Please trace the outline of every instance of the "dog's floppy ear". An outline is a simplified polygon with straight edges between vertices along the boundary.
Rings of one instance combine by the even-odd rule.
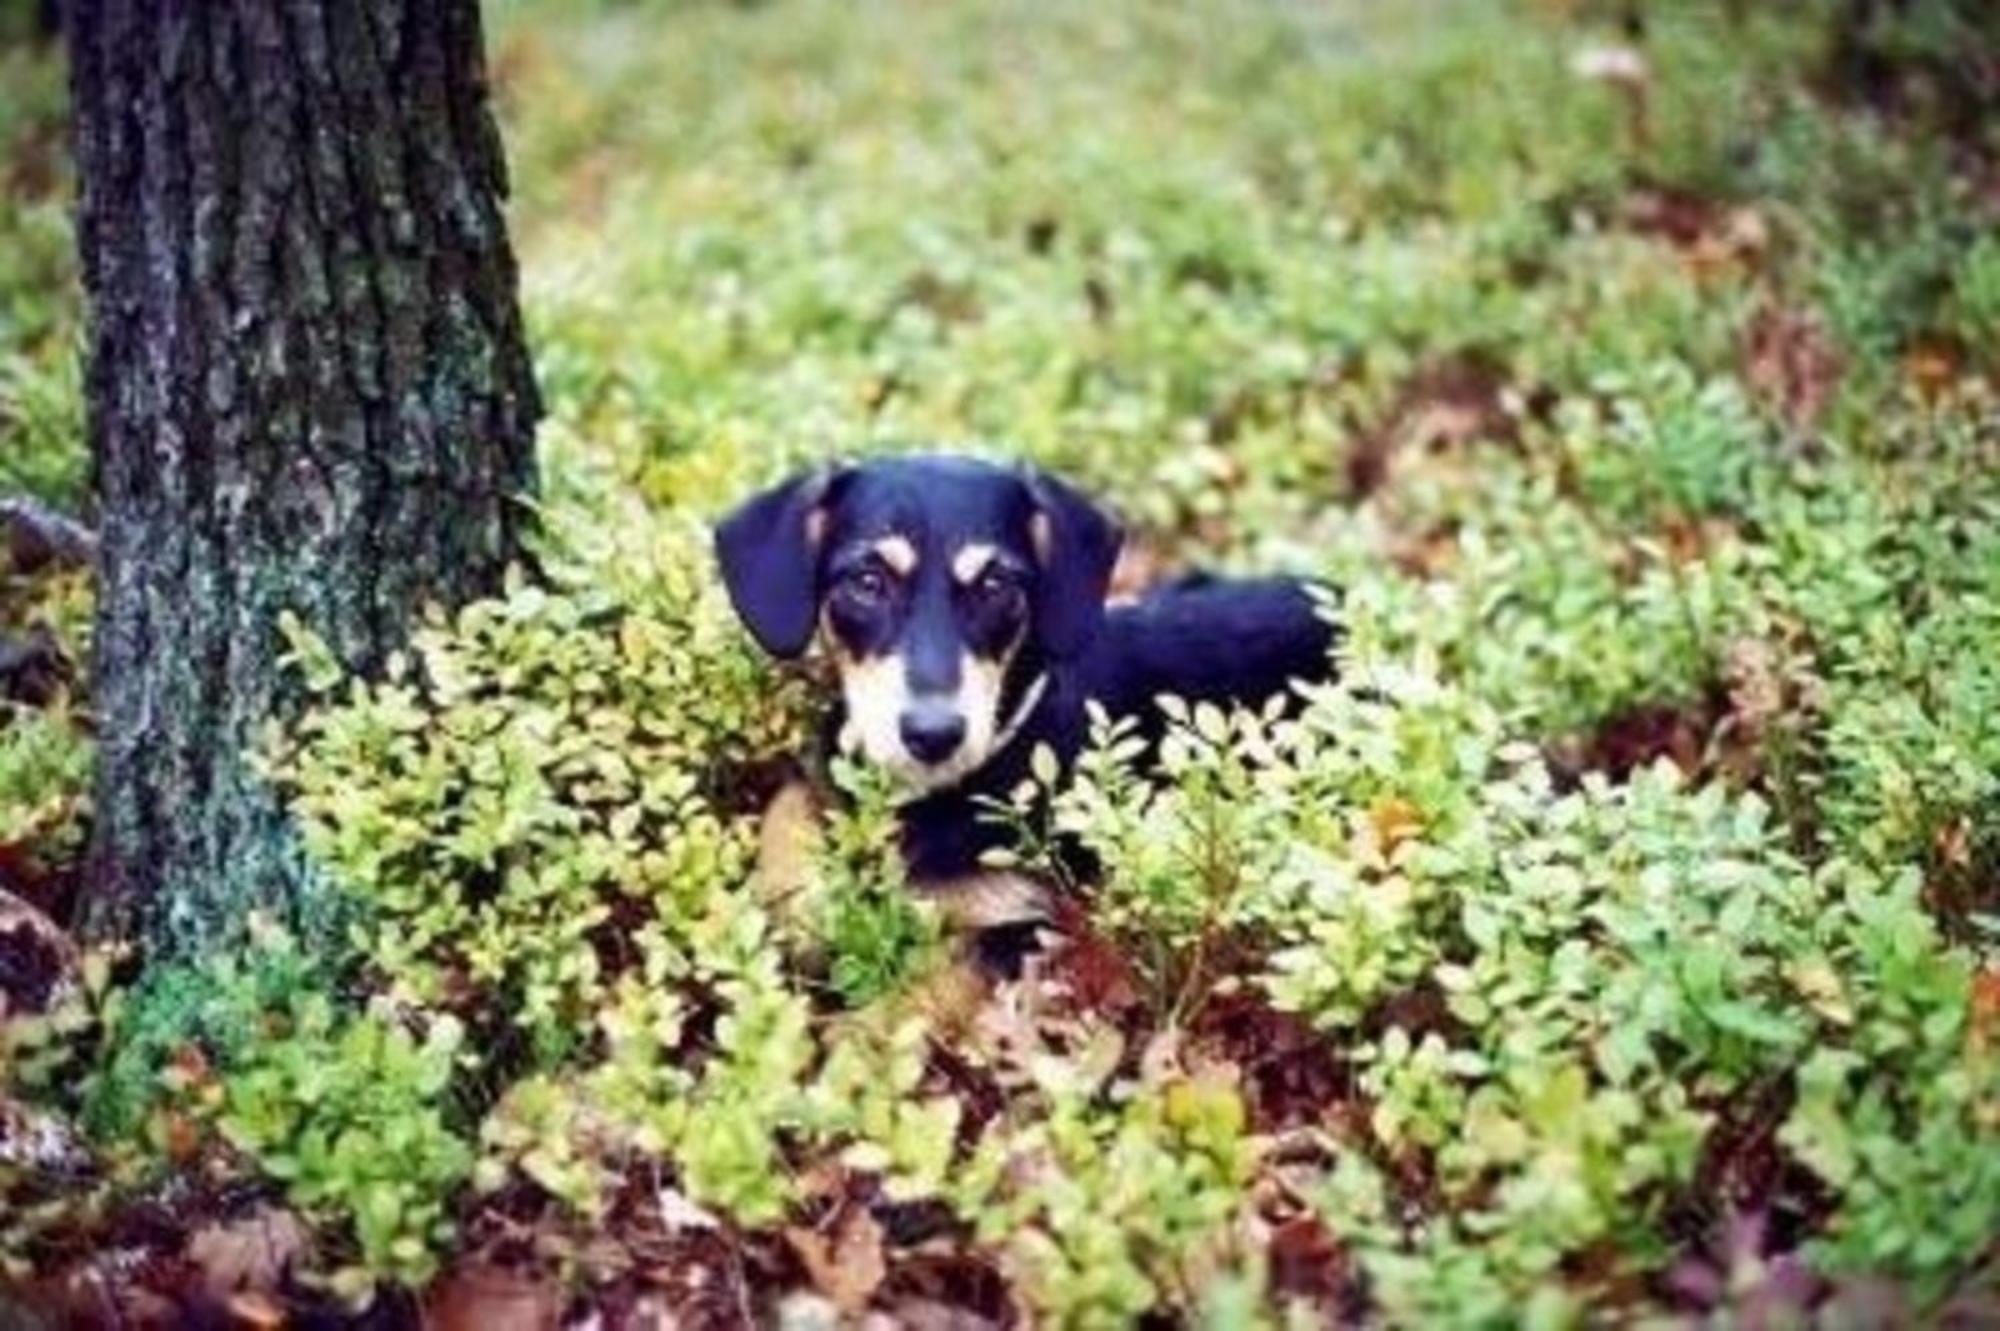
[[[801,475],[754,496],[728,514],[716,527],[715,548],[727,590],[739,616],[765,650],[778,658],[793,658],[802,653],[812,638],[816,619],[817,567],[824,505],[837,473],[830,468]]]
[[[1030,530],[1042,577],[1036,608],[1036,631],[1044,650],[1056,658],[1074,656],[1092,639],[1104,619],[1104,601],[1124,533],[1103,510],[1063,482],[1031,468],[1025,480],[1035,507]]]

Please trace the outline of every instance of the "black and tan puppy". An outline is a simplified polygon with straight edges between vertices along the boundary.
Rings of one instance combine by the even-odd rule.
[[[821,638],[836,664],[843,695],[836,733],[839,746],[893,772],[913,793],[901,811],[904,848],[913,882],[944,891],[978,875],[981,855],[999,836],[980,814],[980,797],[1004,796],[1025,777],[1033,749],[1047,743],[1066,765],[1088,738],[1087,701],[1156,728],[1158,696],[1256,704],[1298,680],[1326,675],[1332,634],[1303,585],[1287,579],[1185,579],[1128,606],[1106,608],[1106,591],[1122,538],[1117,523],[1074,489],[1038,471],[946,456],[910,456],[830,469],[791,480],[749,500],[720,523],[715,544],[732,604],[763,647],[778,658],[796,657]]]

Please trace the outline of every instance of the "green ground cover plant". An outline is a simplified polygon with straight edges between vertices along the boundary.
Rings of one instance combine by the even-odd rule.
[[[259,922],[224,965],[143,972],[105,952],[66,961],[75,976],[0,1012],[0,1269],[25,1288],[113,1253],[153,1252],[168,1306],[437,1312],[484,1288],[619,1320],[1125,1325],[1895,1324],[2000,1317],[2000,164],[1989,70],[2000,39],[1979,5],[1750,5],[1521,3],[1077,5],[507,3],[488,14],[545,424],[536,563],[494,600],[425,615],[383,678],[348,679],[295,624],[283,631],[314,706],[260,750],[338,904],[327,918]],[[705,523],[742,491],[812,460],[923,445],[1035,458],[1104,496],[1133,527],[1132,586],[1196,565],[1315,574],[1343,628],[1337,678],[1259,716],[1167,702],[1158,753],[1107,724],[1066,783],[1045,764],[1009,807],[1010,867],[1057,881],[1056,944],[1016,982],[973,983],[942,910],[909,894],[889,839],[894,794],[818,752],[816,667],[771,667],[740,632],[709,564]],[[0,490],[83,504],[59,61],[26,47],[1,56]],[[87,576],[2,563],[0,642],[44,640],[35,672],[0,672],[0,886],[62,922],[88,820]],[[175,1215],[203,1247],[136,1236],[131,1214]],[[242,1237],[277,1210],[296,1221],[246,1265]],[[1060,837],[1090,850],[1097,872],[1071,882],[1051,851]]]

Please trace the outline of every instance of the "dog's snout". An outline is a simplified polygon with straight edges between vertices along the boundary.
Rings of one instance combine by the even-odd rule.
[[[967,728],[964,717],[949,703],[919,700],[903,711],[899,719],[900,738],[911,756],[926,764],[938,764],[949,758],[964,740]]]

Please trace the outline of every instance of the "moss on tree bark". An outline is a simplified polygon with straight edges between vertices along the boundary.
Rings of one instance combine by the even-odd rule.
[[[254,908],[296,921],[315,915],[315,890],[277,805],[243,760],[267,723],[295,709],[298,685],[280,667],[279,613],[292,609],[356,669],[378,665],[425,601],[458,602],[493,588],[519,546],[538,406],[518,310],[516,272],[501,211],[505,168],[488,101],[477,0],[76,0],[67,7],[81,199],[78,236],[90,313],[85,392],[102,542],[94,692],[99,749],[91,922],[98,931],[136,927],[157,952],[211,948],[226,941]]]

